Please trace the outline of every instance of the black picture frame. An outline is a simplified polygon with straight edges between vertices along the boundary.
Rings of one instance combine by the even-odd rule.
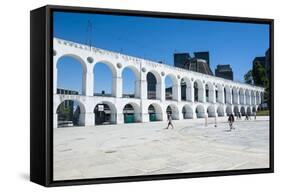
[[[104,9],[99,8],[77,7],[48,5],[34,10],[30,12],[30,78],[30,170],[30,180],[38,184],[49,187],[60,186],[90,184],[124,182],[155,180],[173,179],[220,176],[266,173],[274,173],[274,80],[274,19],[267,19],[206,15],[159,12],[155,12],[132,10]],[[53,181],[52,175],[53,171],[53,126],[52,110],[53,112],[52,98],[53,94],[52,77],[53,65],[52,61],[53,49],[53,27],[52,25],[53,19],[52,15],[53,11],[75,12],[108,14],[117,15],[124,15],[166,18],[177,18],[198,20],[219,21],[223,21],[247,23],[270,24],[270,30],[271,69],[270,74],[270,96],[271,100],[270,107],[270,167],[268,168],[237,170],[188,173],[183,173],[156,175],[137,176],[106,178],[70,180],[62,181]]]

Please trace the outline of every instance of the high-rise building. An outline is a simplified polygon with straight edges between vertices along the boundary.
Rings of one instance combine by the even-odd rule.
[[[194,57],[191,57],[189,53],[175,53],[174,56],[174,66],[186,69],[193,71],[210,75],[213,75],[213,73],[209,65],[209,52],[195,52],[194,55]]]
[[[177,67],[187,69],[187,66],[191,58],[189,54],[190,53],[175,53],[174,56],[174,66]]]
[[[193,58],[190,61],[190,62],[188,66],[188,70],[189,70],[205,74],[212,75],[213,75],[213,73],[210,68],[206,60],[203,59]]]
[[[209,67],[210,65],[210,63],[209,52],[207,51],[203,52],[194,52],[194,57],[198,59],[202,59],[206,61]]]
[[[217,68],[215,70],[215,76],[231,80],[233,80],[233,72],[231,66],[228,64],[224,65],[217,65]]]

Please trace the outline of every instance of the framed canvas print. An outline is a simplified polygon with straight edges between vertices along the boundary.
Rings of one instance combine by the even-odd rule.
[[[57,6],[49,5],[31,11],[31,114],[30,175],[31,181],[46,186],[52,186],[120,182],[230,175],[262,173],[273,173],[273,51],[273,20],[265,19],[139,11]]]

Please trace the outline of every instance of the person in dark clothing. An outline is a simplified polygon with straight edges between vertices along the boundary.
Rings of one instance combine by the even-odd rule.
[[[174,127],[172,123],[172,118],[171,114],[168,114],[168,125],[166,129],[168,129],[171,124],[172,129],[174,129]]]
[[[235,128],[233,126],[234,120],[234,115],[232,114],[230,114],[228,118],[229,125],[230,127],[230,131]]]

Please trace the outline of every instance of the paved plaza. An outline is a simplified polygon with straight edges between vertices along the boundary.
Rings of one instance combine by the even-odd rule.
[[[158,122],[112,125],[82,127],[62,128],[54,128],[54,180],[63,180],[93,178],[127,176],[194,172],[241,169],[262,168],[269,168],[269,117],[259,117],[255,120],[239,120],[234,123],[235,130],[229,132],[229,126],[227,122],[227,117],[217,118],[218,126],[214,127],[214,118],[209,118],[207,127],[204,119],[196,119],[173,121],[175,125],[175,129],[163,129],[167,126],[167,122]]]

